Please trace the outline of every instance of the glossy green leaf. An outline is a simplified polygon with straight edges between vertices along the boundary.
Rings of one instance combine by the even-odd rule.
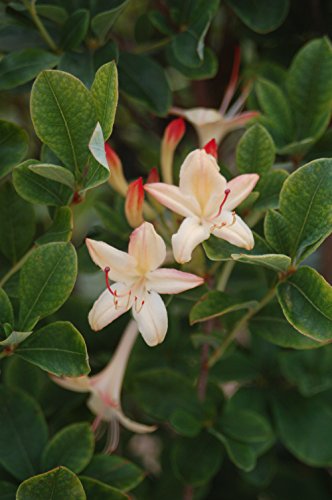
[[[21,330],[27,330],[35,325],[39,319],[53,313],[66,301],[72,290],[76,279],[77,269],[77,259],[74,247],[69,243],[49,243],[38,248],[34,251],[25,263],[20,272],[20,307],[19,324]]]
[[[19,344],[29,337],[32,333],[31,331],[29,332],[20,332],[13,330],[8,336],[5,340],[0,341],[0,346],[10,346]]]
[[[15,353],[25,360],[55,375],[60,376],[77,377],[87,374],[90,370],[88,362],[88,356],[84,339],[77,329],[70,323],[70,322],[58,321],[47,325],[35,332],[26,340],[18,346]]]
[[[90,15],[88,9],[78,9],[69,16],[63,27],[61,41],[60,39],[60,44],[63,49],[67,51],[77,48],[81,44],[85,38],[87,34],[89,26]]]
[[[284,21],[288,13],[289,7],[289,0],[275,0],[272,2],[267,2],[264,0],[247,0],[244,2],[241,0],[227,0],[228,5],[232,8],[239,17],[241,21],[254,31],[262,34],[271,32],[278,28]]]
[[[332,443],[330,438],[332,430],[331,408],[329,402],[324,400],[323,396],[319,395],[309,398],[305,398],[294,391],[289,391],[279,395],[273,399],[273,411],[277,426],[277,430],[280,438],[285,447],[297,458],[302,462],[313,467],[330,467],[332,463]]]
[[[294,328],[288,322],[277,304],[273,304],[263,309],[250,320],[249,325],[250,332],[254,335],[258,335],[262,337],[266,340],[281,347],[296,349],[310,349],[319,347],[323,344],[315,340],[302,335]]]
[[[239,142],[236,151],[236,162],[238,169],[241,173],[257,173],[261,175],[269,171],[273,164],[275,159],[275,148],[274,143],[270,135],[264,127],[257,123],[249,128],[242,137]]]
[[[108,139],[112,132],[118,100],[118,78],[116,65],[114,61],[112,61],[99,68],[96,74],[91,88],[91,92],[96,104],[98,121],[100,122],[105,140]]]
[[[182,64],[180,62],[175,56],[170,47],[166,51],[167,57],[169,64],[186,77],[186,78],[194,80],[200,80],[204,79],[213,78],[216,74],[218,70],[218,60],[213,51],[207,47],[205,47],[204,52],[204,56],[202,61],[200,65],[196,67],[189,67]]]
[[[35,48],[29,48],[18,52],[13,52],[4,56],[0,62],[0,90],[4,90],[13,88],[28,82],[34,78],[43,70],[56,66],[59,61],[59,56],[43,50]]]
[[[14,168],[13,175],[13,182],[16,190],[21,197],[30,202],[36,204],[46,204],[52,206],[62,206],[68,203],[72,195],[72,190],[60,183],[46,178],[39,175],[32,170],[31,167],[40,165],[41,163],[35,160],[28,160]]]
[[[23,390],[38,401],[42,399],[41,397],[46,386],[52,384],[47,374],[35,366],[14,355],[7,359],[3,375],[4,375],[3,381],[6,386]]]
[[[75,189],[75,180],[74,176],[71,171],[66,168],[56,165],[39,163],[37,164],[31,164],[28,168],[34,173],[40,176],[54,181],[67,186],[71,189]]]
[[[170,424],[175,431],[182,436],[187,437],[193,437],[197,436],[200,432],[202,426],[200,420],[190,413],[181,409],[175,409],[170,418]]]
[[[13,166],[22,161],[26,155],[28,150],[28,143],[29,139],[25,130],[10,122],[2,120],[0,120],[0,178],[1,178],[8,174]]]
[[[89,152],[88,147],[89,141],[97,122],[96,112],[93,99],[91,94],[80,80],[69,74],[61,71],[44,71],[38,77],[33,86],[31,94],[31,115],[35,130],[38,136],[60,159],[66,166],[77,173],[84,171]]]
[[[83,193],[88,190],[98,186],[104,183],[109,179],[110,173],[109,169],[107,169],[96,160],[90,155],[87,163],[87,167],[82,180],[82,187],[79,193]]]
[[[232,254],[232,258],[236,261],[248,264],[257,265],[265,267],[273,270],[277,272],[285,272],[289,268],[291,264],[291,260],[289,256],[278,254],[252,255],[248,255],[239,253],[237,254]]]
[[[222,449],[219,443],[209,435],[204,433],[197,437],[192,439],[182,438],[177,440],[173,449],[171,459],[174,473],[183,483],[195,486],[200,486],[210,481],[217,472],[220,466],[222,458]]]
[[[13,263],[17,262],[25,253],[30,246],[33,240],[36,228],[34,208],[19,196],[16,193],[11,183],[7,182],[1,185],[0,190],[0,251]]]
[[[215,261],[226,260],[233,260],[231,255],[239,253],[239,247],[233,245],[222,239],[213,236],[203,243],[203,246],[207,256],[211,260]],[[257,256],[271,253],[271,247],[267,244],[263,238],[256,234],[254,234],[255,244],[253,250],[249,251],[241,248],[241,253],[247,255]]]
[[[13,324],[14,319],[14,315],[12,306],[10,301],[5,291],[1,288],[0,289],[0,324],[9,323],[9,324]]]
[[[268,421],[263,417],[257,413],[249,409],[247,410],[226,410],[218,420],[217,424],[220,431],[231,439],[246,443],[254,443],[272,439],[273,434],[272,429]]]
[[[79,500],[86,500],[87,498],[82,485],[78,478],[75,474],[65,467],[57,467],[57,468],[45,473],[29,478],[20,485],[17,491],[16,500],[64,500],[64,498]]]
[[[91,461],[83,472],[84,476],[88,476],[121,490],[129,491],[137,486],[144,478],[144,471],[128,460],[122,457],[113,454],[111,455],[98,454],[93,457]]]
[[[228,455],[229,459],[239,468],[247,472],[253,470],[256,464],[257,456],[254,449],[250,444],[241,442],[225,436],[221,432],[211,429],[210,433],[217,438],[224,446]]]
[[[68,14],[65,8],[56,5],[46,4],[37,5],[39,4],[36,5],[36,10],[38,14],[40,16],[55,22],[56,23],[60,25],[64,24],[68,18]]]
[[[48,243],[61,241],[65,242],[69,242],[71,239],[73,227],[73,220],[72,211],[70,207],[61,207],[56,210],[55,216],[51,225],[43,235],[36,240],[36,244],[41,245]]]
[[[154,113],[161,116],[166,114],[171,104],[171,94],[163,68],[151,58],[147,56],[127,53],[122,52],[120,56],[118,67],[119,71],[119,77],[120,87],[123,92],[135,100],[139,102]]]
[[[102,482],[92,478],[84,476],[80,476],[80,479],[83,486],[88,499],[90,498],[94,500],[127,500],[130,498],[125,494],[121,492],[121,491]]]
[[[280,192],[284,183],[288,176],[288,173],[284,170],[280,169],[276,169],[269,172],[261,178],[256,186],[256,190],[259,194],[258,198],[254,205],[254,210],[265,210],[273,208],[278,208],[279,204],[279,198]]]
[[[275,210],[269,210],[266,215],[264,221],[264,235],[268,244],[280,254],[289,254],[291,246],[291,235],[287,220],[282,214]]]
[[[199,302],[194,305],[190,312],[190,324],[193,324],[221,316],[231,312],[243,309],[248,309],[254,306],[257,302],[253,301],[239,301],[239,299],[234,298],[223,292],[219,291],[211,291],[204,295]]]
[[[278,299],[285,316],[290,323],[295,328],[301,333],[315,340],[322,342],[327,341],[332,339],[332,288],[318,272],[308,266],[298,268],[297,272],[285,281],[279,284],[277,290]]]
[[[10,387],[0,386],[0,464],[18,480],[22,480],[37,473],[39,465],[39,459],[47,439],[47,427],[42,413],[36,401],[24,392]]]
[[[43,453],[42,464],[44,470],[48,470],[60,465],[66,466],[72,471],[79,474],[87,465],[90,461],[92,457],[94,449],[94,436],[90,423],[75,423],[60,430],[51,440],[47,445]]]
[[[332,77],[332,51],[330,41],[326,38],[322,38],[311,41],[302,48],[295,57],[289,70],[287,82],[287,86],[289,98],[292,105],[296,126],[296,139],[300,140],[308,137],[312,137],[316,138],[320,137],[328,125],[330,119],[332,108],[332,89],[331,85]]]
[[[112,2],[108,2],[106,6],[107,10],[100,12],[92,18],[91,27],[96,36],[101,40],[105,38],[108,32],[121,14],[123,10],[128,4],[129,0],[113,0]]]

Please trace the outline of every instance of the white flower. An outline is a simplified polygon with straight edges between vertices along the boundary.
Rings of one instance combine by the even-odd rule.
[[[113,356],[110,361],[104,369],[96,375],[90,377],[86,376],[73,378],[52,376],[53,381],[64,388],[70,390],[77,392],[90,392],[91,394],[87,402],[89,409],[97,416],[93,425],[95,432],[102,422],[110,422],[110,440],[107,447],[107,451],[111,452],[117,447],[119,436],[119,423],[133,432],[138,433],[146,433],[156,431],[156,426],[149,426],[135,422],[124,415],[121,406],[121,394],[122,386],[128,359],[138,334],[138,330],[135,321],[131,320],[128,325]]]
[[[153,183],[145,185],[146,191],[153,196],[162,204],[171,210],[185,217],[178,231],[172,238],[173,252],[176,260],[180,263],[184,263],[190,261],[193,249],[212,234],[227,241],[232,244],[249,250],[253,248],[254,242],[252,232],[239,216],[235,214],[234,210],[250,193],[254,188],[259,178],[258,174],[246,174],[238,176],[227,183],[226,179],[220,174],[218,165],[214,157],[202,149],[197,149],[189,154],[182,165],[180,171],[180,182],[179,187],[161,183]]]
[[[203,284],[203,279],[195,275],[179,271],[175,269],[159,268],[166,258],[166,247],[164,241],[156,232],[152,224],[145,222],[131,233],[127,254],[103,242],[87,239],[86,243],[92,260],[105,272],[107,289],[100,296],[89,313],[89,320],[91,328],[96,331],[103,328],[131,308],[133,316],[144,339],[149,346],[155,346],[164,340],[168,326],[168,320],[166,308],[159,294],[177,294]],[[111,287],[109,284],[109,279],[115,282]]]

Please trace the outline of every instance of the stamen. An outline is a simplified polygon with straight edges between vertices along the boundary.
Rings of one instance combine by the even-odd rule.
[[[231,191],[230,189],[226,189],[224,192],[224,196],[225,195],[219,207],[218,213],[217,214],[215,217],[215,218],[220,216],[218,215],[222,214],[221,213],[223,207],[226,202],[227,199]]]
[[[228,227],[230,227],[234,225],[236,221],[236,214],[234,210],[232,213],[232,220],[231,225],[230,223]]]
[[[226,222],[222,222],[222,223],[218,225],[219,224],[213,224],[215,225],[211,226],[210,230],[211,234],[215,229],[221,229],[226,226],[227,226],[227,223]]]
[[[103,451],[104,454],[110,454],[114,451],[115,451],[119,443],[120,433],[120,429],[119,422],[117,418],[116,414],[114,414],[109,424],[107,435],[107,438],[105,447]]]
[[[142,301],[140,306],[138,307],[137,308],[138,298],[139,297],[135,296],[135,309],[136,313],[140,313],[140,311],[141,311],[143,307],[145,302],[144,300]]]
[[[105,275],[105,278],[106,286],[110,293],[115,297],[116,297],[117,293],[116,291],[113,291],[109,283],[109,275],[110,269],[109,267],[105,267],[104,271]]]

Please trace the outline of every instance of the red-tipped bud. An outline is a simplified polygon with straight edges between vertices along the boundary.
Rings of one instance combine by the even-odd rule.
[[[160,182],[160,177],[158,171],[156,167],[153,167],[150,171],[145,184],[154,183]]]
[[[143,180],[141,176],[140,178],[133,182],[129,184],[125,204],[125,214],[128,222],[131,227],[135,228],[144,222],[143,215],[144,193]]]
[[[168,143],[171,143],[174,148],[176,147],[181,140],[185,132],[186,127],[183,118],[179,118],[171,121],[166,128],[164,134],[164,139],[162,139]]]
[[[203,148],[207,153],[211,155],[215,158],[217,159],[218,155],[218,147],[215,139],[212,139],[206,144],[205,145]]]
[[[108,143],[105,143],[105,152],[107,161],[110,169],[110,173],[109,182],[112,187],[119,193],[123,196],[126,196],[128,185],[123,173],[122,163],[119,157],[115,151],[111,147]]]

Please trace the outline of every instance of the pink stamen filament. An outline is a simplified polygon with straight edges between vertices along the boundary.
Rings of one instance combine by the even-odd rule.
[[[231,191],[230,189],[226,189],[224,192],[224,196],[225,195],[219,207],[219,209],[217,215],[214,217],[217,218],[221,214],[224,204],[225,204],[228,197]]]
[[[109,283],[109,275],[110,269],[109,267],[105,267],[104,271],[105,275],[105,278],[106,286],[110,293],[115,297],[117,295],[116,291],[113,291]]]

